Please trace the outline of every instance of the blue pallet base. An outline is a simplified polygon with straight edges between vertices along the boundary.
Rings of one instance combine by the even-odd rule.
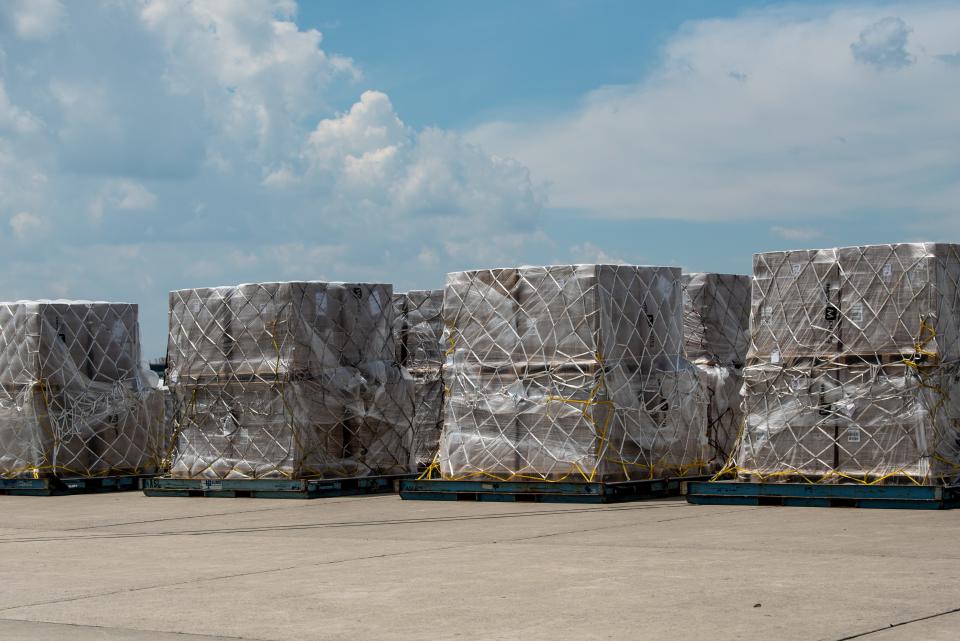
[[[47,477],[39,478],[0,479],[0,495],[35,496],[49,496],[139,490],[144,480],[149,480],[153,476],[135,475],[80,478]]]
[[[960,486],[904,485],[819,484],[797,483],[758,483],[731,481],[686,482],[682,491],[689,503],[707,505],[793,506],[800,507],[844,507],[902,509],[948,509],[960,507]]]
[[[184,479],[161,477],[146,480],[143,484],[143,492],[148,496],[207,497],[216,498],[284,498],[305,499],[387,493],[395,492],[396,482],[411,475],[385,475],[378,476],[332,479]]]
[[[400,497],[406,500],[520,502],[578,503],[610,503],[679,496],[683,478],[666,478],[620,482],[578,482],[466,480],[420,479],[404,480],[400,482]]]

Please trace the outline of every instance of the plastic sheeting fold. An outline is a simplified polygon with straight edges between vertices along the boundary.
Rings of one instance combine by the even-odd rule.
[[[707,439],[704,457],[715,469],[723,467],[732,460],[743,417],[740,400],[740,389],[749,340],[749,322],[751,291],[750,277],[743,275],[708,273],[683,274],[684,332],[684,348],[686,356],[697,367],[707,400]]]
[[[446,348],[443,344],[443,323],[442,316],[443,290],[416,290],[394,294],[394,306],[395,314],[394,333],[397,345],[398,360],[410,373],[414,382],[414,409],[412,454],[416,468],[423,469],[430,465],[436,457],[443,420],[444,385],[442,371]]]

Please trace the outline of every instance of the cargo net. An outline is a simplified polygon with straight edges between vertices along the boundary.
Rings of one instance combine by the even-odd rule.
[[[163,394],[155,387],[155,376],[141,368],[136,305],[63,301],[0,303],[0,478],[28,478],[55,477],[68,478],[147,474],[157,471],[165,446]]]
[[[330,478],[408,473],[411,468],[414,381],[397,362],[393,334],[392,288],[388,285],[304,282],[255,284],[171,292],[168,355],[168,381],[174,407],[175,438],[169,455],[172,476],[184,478]]]
[[[443,290],[418,290],[394,294],[394,336],[396,344],[398,361],[411,373],[414,385],[413,454],[414,462],[420,471],[432,463],[437,453],[443,422],[443,410],[444,388],[442,368],[445,357],[442,315]]]
[[[960,247],[946,244],[921,243],[759,254],[755,256],[750,348],[743,386],[745,419],[736,458],[728,467],[744,478],[785,481],[930,484],[956,482],[960,473],[960,374],[958,370]]]
[[[690,273],[682,276],[684,349],[685,355],[697,368],[706,398],[707,427],[706,436],[707,441],[706,456],[709,467],[715,471],[724,467],[731,458],[743,417],[740,401],[743,368],[749,342],[749,322],[751,291],[750,276],[712,273]]]
[[[444,376],[447,387],[445,418],[436,465],[427,474],[438,469],[444,478],[517,480],[582,481],[632,480],[698,473],[704,469],[705,427],[704,404],[696,370],[681,357],[682,331],[679,270],[672,268],[580,265],[486,270],[449,274],[444,297],[443,316],[448,347]]]

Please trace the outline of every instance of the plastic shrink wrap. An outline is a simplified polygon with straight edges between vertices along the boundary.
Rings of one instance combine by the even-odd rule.
[[[407,372],[397,362],[393,331],[394,316],[391,285],[357,283],[291,282],[248,284],[226,287],[181,290],[170,293],[170,325],[166,373],[174,404],[176,438],[171,474],[183,478],[286,478],[341,477],[408,473],[410,469],[414,384]]]
[[[745,429],[736,467],[744,478],[820,482],[950,483],[960,475],[958,336],[960,332],[960,246],[948,244],[914,243],[768,253],[755,255],[751,318],[751,342],[744,384]]]
[[[722,468],[732,460],[743,417],[740,395],[742,376],[749,340],[749,322],[751,291],[751,277],[744,275],[705,273],[683,274],[684,338],[685,355],[696,366],[707,400],[707,441],[704,456],[714,470]]]
[[[632,480],[685,474],[703,469],[702,452],[705,440],[705,414],[697,372],[682,356],[683,335],[679,270],[675,268],[604,265],[568,265],[483,270],[449,273],[443,300],[444,344],[448,345],[443,375],[448,389],[438,462],[443,477],[450,479],[472,478],[593,481]]]
[[[417,290],[394,294],[395,323],[394,330],[399,362],[410,372],[414,382],[413,463],[419,469],[426,469],[436,457],[443,420],[444,383],[442,374],[445,346],[441,344],[443,337],[443,323],[441,313],[444,292],[440,290]]]
[[[63,478],[156,473],[165,445],[163,395],[155,386],[155,377],[141,366],[137,305],[132,304],[58,300],[0,303],[0,476],[6,478],[54,476]]]

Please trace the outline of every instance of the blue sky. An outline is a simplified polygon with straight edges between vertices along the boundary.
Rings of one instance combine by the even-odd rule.
[[[918,240],[956,240],[960,231],[960,3],[954,2],[628,2],[614,1],[440,2],[247,0],[243,2],[167,0],[62,3],[55,0],[14,0],[0,5],[0,248],[7,260],[0,276],[0,298],[117,298],[140,303],[146,356],[164,351],[167,291],[177,288],[266,280],[316,279],[392,281],[398,289],[441,287],[446,271],[506,264],[616,261],[679,265],[689,270],[749,272],[753,251]]]

